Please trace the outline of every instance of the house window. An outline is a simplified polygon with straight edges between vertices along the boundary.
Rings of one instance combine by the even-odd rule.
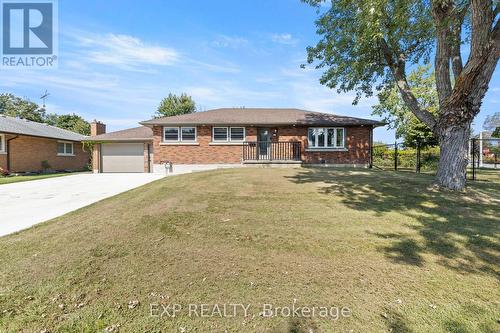
[[[243,127],[213,127],[213,136],[212,140],[215,141],[224,141],[241,142],[245,140],[245,128]]]
[[[163,128],[164,132],[164,142],[174,142],[185,141],[192,142],[196,141],[196,127],[165,127]]]
[[[64,156],[70,156],[74,155],[73,144],[74,143],[66,142],[58,142],[57,145],[57,155]]]
[[[179,128],[177,127],[164,127],[164,141],[179,141]]]
[[[231,127],[230,130],[230,141],[244,141],[245,139],[245,128],[243,127]]]
[[[213,141],[228,141],[228,128],[226,127],[213,127]]]
[[[181,141],[195,141],[196,139],[196,128],[194,127],[182,127],[181,130]]]
[[[0,134],[0,153],[5,153],[6,151],[6,147],[5,136],[4,134]]]
[[[309,148],[345,148],[345,128],[308,128],[308,144]]]

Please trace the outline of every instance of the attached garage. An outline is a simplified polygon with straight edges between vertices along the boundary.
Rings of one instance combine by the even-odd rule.
[[[93,171],[105,173],[137,173],[152,172],[153,149],[152,146],[153,134],[151,129],[143,126],[125,130],[108,133],[105,132],[105,125],[99,122],[95,121],[91,125],[91,130],[92,136],[88,137],[85,141],[93,145],[92,161]]]
[[[109,143],[101,145],[102,171],[103,173],[112,172],[144,172],[144,143]]]

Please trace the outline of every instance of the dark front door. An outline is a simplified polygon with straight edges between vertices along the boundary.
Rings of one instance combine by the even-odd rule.
[[[257,138],[258,144],[258,158],[261,159],[268,159],[269,153],[269,144],[271,140],[269,128],[258,128]]]

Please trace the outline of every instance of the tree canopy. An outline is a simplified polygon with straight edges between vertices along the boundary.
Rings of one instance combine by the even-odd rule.
[[[53,113],[47,114],[45,108],[42,107],[26,98],[22,98],[9,93],[2,93],[0,96],[0,113],[7,116],[20,118],[36,122],[44,123],[85,135],[90,135],[90,123],[88,122],[80,116],[75,114],[68,114],[60,115]]]
[[[373,0],[361,1],[339,0],[302,0],[319,8],[323,1],[331,5],[328,10],[318,9],[320,15],[316,21],[317,31],[320,39],[316,45],[307,48],[307,62],[322,70],[321,83],[340,92],[355,91],[355,103],[363,96],[372,96],[375,92],[386,91],[396,85],[406,106],[418,119],[432,130],[440,144],[440,160],[436,178],[439,185],[452,189],[461,189],[465,186],[468,142],[470,135],[470,125],[480,110],[481,104],[500,56],[500,4],[498,0]],[[436,115],[421,103],[407,77],[407,70],[415,66],[429,63],[433,64],[438,100],[438,111]],[[470,48],[465,64],[462,58],[462,47]]]
[[[90,123],[80,116],[76,114],[70,114],[58,115],[53,113],[47,115],[45,122],[51,125],[85,135],[90,135]]]
[[[408,108],[402,99],[399,90],[395,84],[392,87],[384,90],[378,94],[379,104],[373,106],[373,114],[383,116],[389,127],[395,129],[397,138],[403,138],[405,146],[415,147],[417,140],[423,145],[436,145],[437,141],[431,129],[417,118]],[[434,75],[429,66],[420,66],[408,75],[408,80],[413,89],[415,96],[421,104],[434,115],[437,115],[438,109],[438,98],[435,83]]]
[[[35,103],[26,98],[22,98],[14,95],[10,93],[2,93],[0,96],[0,114],[12,117],[16,117],[32,121],[39,122],[44,122],[46,114],[45,109],[41,107]]]
[[[191,97],[184,93],[183,92],[180,96],[170,93],[167,97],[162,99],[156,113],[153,117],[160,117],[180,115],[185,114],[192,113],[196,111],[196,105],[194,101]]]

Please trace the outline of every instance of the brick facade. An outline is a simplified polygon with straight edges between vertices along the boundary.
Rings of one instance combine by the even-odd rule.
[[[153,164],[159,164],[163,161],[169,161],[175,164],[238,164],[242,162],[242,145],[212,143],[212,126],[197,126],[197,145],[168,144],[162,143],[163,131],[162,126],[153,126],[154,137],[153,142],[154,157]],[[358,164],[366,165],[370,163],[371,126],[346,127],[346,151],[307,151],[307,135],[308,127],[289,126],[287,127],[268,127],[273,133],[276,129],[278,134],[271,139],[275,141],[300,141],[302,145],[302,159],[304,163],[313,164]],[[246,126],[246,141],[257,141],[257,128]]]
[[[10,171],[17,172],[42,171],[42,161],[47,161],[50,166],[50,170],[83,170],[89,162],[89,152],[83,150],[82,143],[78,142],[73,143],[74,156],[58,156],[57,151],[57,144],[59,140],[55,139],[44,138],[19,135],[18,137],[10,141],[9,149]],[[7,169],[7,154],[0,154],[0,167]],[[11,135],[5,134],[5,141],[15,137],[15,135]]]

